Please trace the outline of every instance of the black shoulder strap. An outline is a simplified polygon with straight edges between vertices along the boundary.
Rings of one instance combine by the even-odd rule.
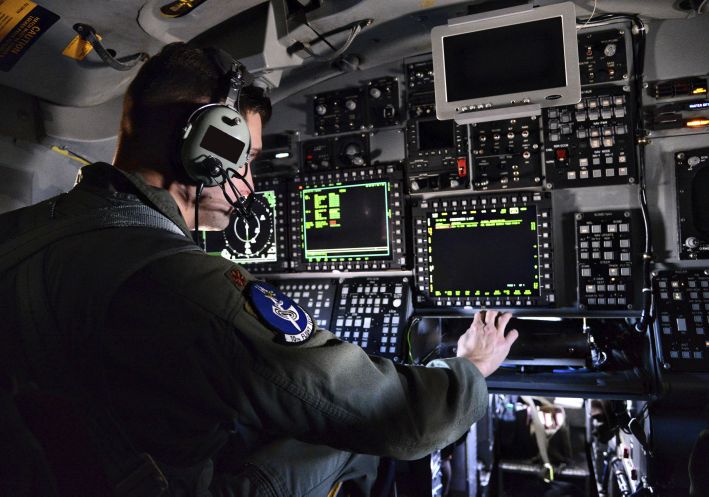
[[[184,235],[183,231],[173,222],[165,216],[153,209],[145,205],[121,206],[96,210],[84,215],[54,220],[50,219],[44,224],[0,245],[0,273],[14,266],[49,245],[64,238],[101,229],[124,227],[148,227],[165,230],[178,235]]]

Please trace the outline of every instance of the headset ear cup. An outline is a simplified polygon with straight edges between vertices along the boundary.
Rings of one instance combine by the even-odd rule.
[[[223,105],[211,104],[197,109],[189,119],[182,137],[182,143],[180,148],[181,162],[186,174],[196,183],[202,183],[208,187],[222,184],[226,179],[226,170],[230,168],[237,170],[246,164],[250,145],[250,133],[244,117],[234,109]]]

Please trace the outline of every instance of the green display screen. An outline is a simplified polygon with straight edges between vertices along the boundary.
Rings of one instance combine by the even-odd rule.
[[[454,212],[429,213],[427,220],[429,283],[430,295],[434,297],[480,297],[539,296],[539,261],[536,206],[522,207],[491,208]]]
[[[390,211],[388,203],[389,183],[385,181],[374,181],[364,183],[304,188],[301,192],[303,219],[303,251],[305,262],[311,262],[329,260],[340,260],[344,261],[391,257]]]

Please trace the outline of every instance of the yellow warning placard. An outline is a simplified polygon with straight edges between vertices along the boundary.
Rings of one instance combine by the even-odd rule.
[[[58,20],[59,16],[29,0],[0,0],[0,71],[9,71],[37,40],[45,32]]]
[[[0,0],[0,39],[5,38],[15,26],[21,22],[25,17],[30,12],[36,7],[36,3],[26,0]]]
[[[85,40],[78,35],[71,40],[71,41],[63,51],[62,54],[73,59],[80,61],[82,60],[93,50],[93,46],[89,42]],[[96,35],[97,39],[102,40],[101,36]]]

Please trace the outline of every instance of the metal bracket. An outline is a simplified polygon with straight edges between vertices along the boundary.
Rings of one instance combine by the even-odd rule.
[[[72,27],[79,35],[84,40],[90,44],[95,50],[97,54],[106,64],[119,71],[126,71],[131,69],[141,62],[147,60],[148,54],[141,52],[119,58],[114,57],[103,45],[99,39],[94,28],[86,24],[81,23],[77,23]]]

